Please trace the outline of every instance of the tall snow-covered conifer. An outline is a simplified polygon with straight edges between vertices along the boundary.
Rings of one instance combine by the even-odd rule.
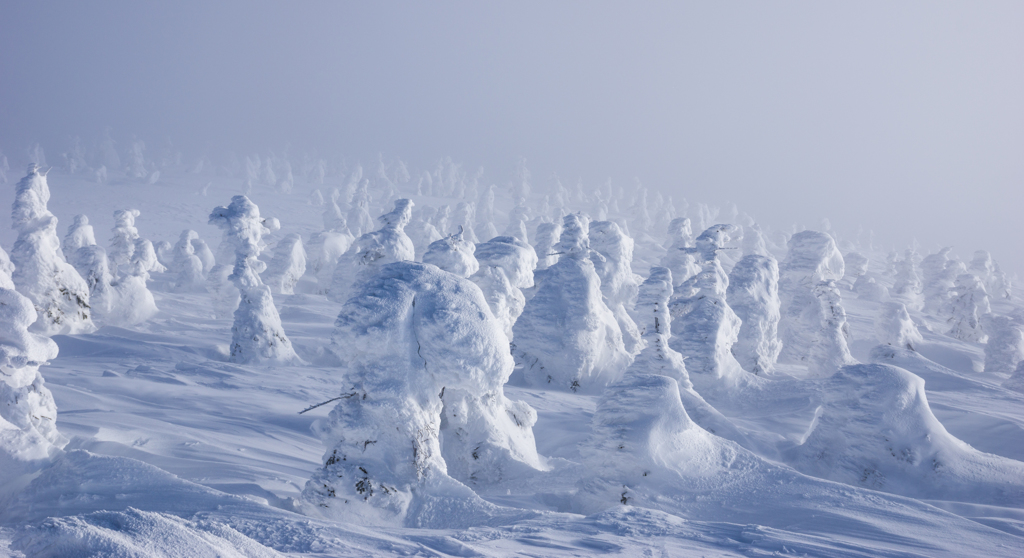
[[[258,207],[245,196],[233,196],[231,205],[216,207],[211,214],[209,222],[225,230],[225,238],[235,249],[235,263],[229,278],[241,294],[241,300],[234,314],[233,334],[230,350],[231,360],[238,362],[289,361],[297,359],[291,343],[284,331],[269,288],[262,283],[259,274],[267,266],[258,259],[261,249],[262,234],[269,231],[261,219]]]

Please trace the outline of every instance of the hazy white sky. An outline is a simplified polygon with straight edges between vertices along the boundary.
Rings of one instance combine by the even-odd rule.
[[[442,156],[486,169],[489,180],[504,182],[519,156],[527,157],[539,188],[552,173],[595,186],[607,177],[626,186],[637,176],[645,185],[695,201],[734,202],[757,218],[776,226],[797,222],[813,226],[827,216],[838,230],[853,232],[861,225],[902,245],[915,237],[928,249],[951,243],[963,257],[984,246],[1008,267],[1024,275],[1024,2],[524,2],[23,2],[0,0],[0,148],[16,161],[37,140],[53,155],[67,148],[70,136],[96,137],[109,125],[121,139],[136,135],[153,143],[168,138],[188,153],[280,149],[334,151],[371,161],[379,151],[423,166]]]

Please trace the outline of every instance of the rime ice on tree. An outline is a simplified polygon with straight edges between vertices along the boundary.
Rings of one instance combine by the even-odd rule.
[[[275,248],[273,257],[266,271],[267,282],[273,291],[282,294],[294,294],[294,288],[306,270],[306,253],[302,244],[301,235],[294,233],[288,235],[279,242]]]
[[[844,260],[830,235],[816,231],[802,231],[789,238],[789,249],[786,259],[780,267],[780,285],[781,314],[779,333],[783,345],[779,360],[783,362],[807,364],[812,372],[823,374],[833,373],[837,364],[853,364],[846,341],[848,327],[839,291],[835,283],[844,276]]]
[[[905,305],[900,302],[894,301],[883,303],[875,320],[875,329],[878,340],[882,343],[906,349],[913,350],[923,341],[921,334],[912,320]]]
[[[415,256],[415,249],[412,241],[404,230],[411,220],[413,201],[406,199],[400,199],[395,202],[394,210],[378,218],[383,225],[381,229],[362,235],[339,260],[335,269],[328,298],[336,302],[345,302],[353,290],[358,288],[359,282],[373,276],[381,265],[401,261],[412,261]]]
[[[62,244],[62,249],[66,260],[71,261],[73,253],[81,247],[88,246],[96,244],[95,236],[93,227],[89,224],[89,220],[87,216],[83,214],[79,214],[74,217],[73,224],[70,226]]]
[[[37,318],[31,329],[45,335],[89,332],[95,329],[90,317],[89,294],[88,286],[74,268],[63,259],[57,234],[57,218],[46,208],[50,195],[45,175],[40,173],[37,166],[30,165],[26,176],[17,184],[12,211],[12,227],[19,233],[11,254],[11,259],[15,266],[12,277],[18,291],[29,298],[36,309]]]
[[[205,291],[204,264],[195,253],[194,243],[198,240],[198,233],[192,230],[186,230],[181,233],[178,241],[173,248],[173,262],[170,270],[177,275],[173,284],[174,289],[181,292],[198,291]]]
[[[259,276],[266,264],[257,259],[261,250],[261,236],[268,231],[259,215],[259,208],[245,196],[233,196],[230,206],[215,208],[210,216],[210,223],[225,230],[225,238],[235,249],[235,263],[229,278],[241,294],[241,300],[234,314],[233,335],[230,350],[231,359],[236,362],[289,361],[298,359],[284,331],[269,288],[263,284]]]
[[[1018,365],[1024,358],[1024,328],[1019,322],[1008,316],[996,316],[990,313],[981,316],[981,324],[988,338],[984,351],[985,356],[984,367],[984,373],[996,373],[1011,374],[1016,370]]]
[[[57,345],[51,339],[28,332],[29,326],[36,322],[37,316],[31,301],[14,290],[8,265],[0,265],[0,491],[18,476],[40,465],[68,442],[56,429],[56,405],[38,370],[39,366],[57,356]],[[0,263],[9,263],[5,252],[0,248]]]
[[[604,302],[600,287],[600,280],[589,257],[589,241],[580,216],[573,214],[565,217],[560,241],[554,249],[562,255],[555,265],[537,273],[539,286],[513,328],[516,347],[514,356],[525,365],[524,374],[527,381],[534,386],[595,392],[620,376],[631,359],[624,347],[620,330],[614,315]]]
[[[959,275],[956,279],[954,290],[956,294],[951,304],[952,316],[948,321],[952,325],[948,334],[960,340],[984,343],[987,338],[980,320],[981,316],[991,311],[988,294],[982,282],[977,276],[968,273]]]
[[[460,225],[460,231],[432,243],[423,257],[423,262],[434,265],[446,271],[466,278],[477,272],[480,266],[474,255],[476,248],[475,244],[463,238],[464,227]]]
[[[632,355],[639,353],[640,332],[627,310],[635,304],[641,278],[633,273],[631,266],[633,256],[634,240],[623,233],[616,223],[609,221],[597,221],[591,223],[589,233],[592,262],[601,281],[601,287],[606,303],[618,322],[626,350]]]
[[[780,317],[780,301],[778,293],[779,270],[776,260],[771,256],[752,254],[743,257],[734,267],[730,275],[725,299],[741,321],[736,344],[730,349],[745,371],[758,375],[772,374],[782,346],[778,338],[778,325]]]
[[[534,249],[517,238],[506,236],[498,236],[487,242],[476,245],[475,256],[480,268],[470,279],[479,286],[489,307],[509,340],[513,341],[513,326],[523,311],[526,301],[522,289],[534,287],[534,272],[538,259]]]
[[[410,526],[428,526],[448,520],[446,512],[485,513],[491,507],[448,474],[470,483],[494,482],[520,471],[539,468],[531,427],[536,415],[528,405],[506,399],[501,388],[514,367],[506,341],[475,284],[430,265],[402,261],[380,267],[346,303],[337,320],[334,342],[345,363],[343,399],[316,428],[327,449],[323,465],[307,484],[302,496],[331,517],[367,522],[397,521]]]

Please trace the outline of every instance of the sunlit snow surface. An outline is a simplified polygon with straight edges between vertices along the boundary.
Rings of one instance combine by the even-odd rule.
[[[701,394],[744,432],[747,449],[662,415],[656,429],[680,434],[672,444],[646,449],[653,472],[640,502],[614,503],[595,513],[589,503],[599,490],[582,495],[594,473],[579,450],[591,435],[591,419],[602,396],[525,387],[515,373],[504,394],[533,406],[539,416],[533,432],[547,470],[472,488],[488,502],[508,509],[487,516],[439,518],[434,524],[477,525],[458,529],[371,528],[335,523],[308,515],[298,496],[322,460],[325,448],[309,427],[330,412],[333,403],[299,415],[308,406],[336,397],[344,388],[336,358],[327,350],[341,305],[316,294],[273,295],[283,325],[302,363],[256,367],[228,362],[232,320],[219,314],[213,293],[174,292],[174,275],[154,273],[150,286],[160,313],[132,330],[106,326],[91,334],[55,336],[60,356],[40,370],[58,405],[57,428],[71,440],[60,458],[0,509],[0,556],[361,556],[384,555],[465,556],[581,556],[599,554],[642,556],[904,556],[1024,556],[1024,501],[1019,500],[1021,478],[990,501],[978,494],[949,501],[955,490],[928,491],[927,483],[880,492],[806,476],[785,465],[815,420],[823,420],[838,404],[828,391],[842,381],[809,378],[801,366],[781,364],[762,390]],[[930,441],[975,456],[965,461],[965,477],[982,470],[1019,471],[1024,458],[1024,395],[999,387],[1007,376],[982,372],[982,347],[945,336],[946,327],[911,312],[922,332],[917,352],[876,350],[875,320],[881,305],[859,299],[845,287],[842,293],[852,336],[850,351],[859,362],[899,366],[923,378],[929,407],[949,437]],[[213,248],[220,243],[220,232],[206,222],[211,210],[246,190],[239,179],[167,171],[153,184],[120,180],[99,184],[51,172],[49,209],[58,217],[61,237],[76,214],[87,213],[100,245],[108,246],[115,209],[136,208],[141,212],[135,224],[144,239],[174,243],[184,229],[194,229]],[[266,238],[271,245],[293,233],[321,232],[323,206],[309,205],[311,186],[298,184],[288,195],[257,185],[249,195],[264,216],[279,218],[283,228]],[[637,239],[634,271],[643,275],[664,255],[662,232],[656,244]],[[411,196],[416,204],[456,206],[458,200]],[[15,237],[4,220],[0,240],[8,252]],[[0,207],[9,207],[14,192],[8,184],[0,196]],[[950,441],[959,438],[986,456]],[[1010,313],[1006,303],[996,303],[996,312]],[[648,428],[638,418],[629,429]],[[795,460],[793,466],[817,474]],[[319,186],[326,198],[332,186]]]

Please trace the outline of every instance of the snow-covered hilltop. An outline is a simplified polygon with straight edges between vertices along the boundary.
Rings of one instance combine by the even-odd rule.
[[[369,166],[313,156],[251,155],[222,163],[151,157],[142,142],[78,152],[60,169],[29,166],[24,178],[1,186],[12,206],[11,230],[0,250],[0,556],[294,556],[587,554],[909,556],[1024,556],[1024,304],[991,255],[981,249],[962,261],[951,248],[891,250],[828,230],[774,229],[735,209],[727,213],[643,188],[536,183],[522,160],[513,177],[493,184],[447,159],[427,171],[382,159]]]

